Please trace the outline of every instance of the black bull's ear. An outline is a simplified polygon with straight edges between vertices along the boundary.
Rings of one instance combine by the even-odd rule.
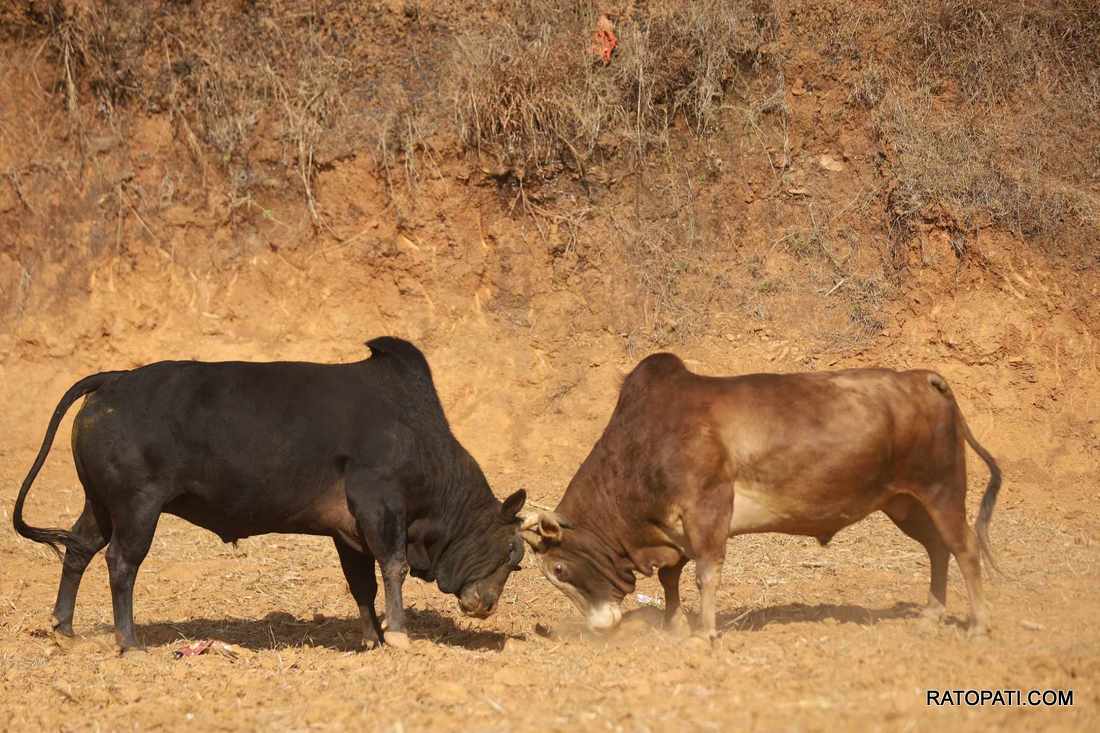
[[[503,503],[500,511],[502,519],[506,522],[511,522],[515,520],[525,503],[527,495],[525,490],[520,489],[508,497]]]

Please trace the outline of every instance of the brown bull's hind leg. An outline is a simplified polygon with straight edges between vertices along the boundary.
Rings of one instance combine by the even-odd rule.
[[[939,532],[947,548],[954,556],[962,574],[967,588],[972,613],[970,631],[973,636],[982,636],[988,633],[988,620],[982,587],[979,548],[976,533],[966,524],[964,492],[954,492],[942,496],[939,501],[926,503],[925,507]]]
[[[923,614],[928,620],[941,621],[945,611],[949,551],[932,519],[922,505],[913,498],[906,496],[899,496],[886,508],[885,512],[902,532],[918,542],[925,548],[929,556],[931,577],[927,605]]]

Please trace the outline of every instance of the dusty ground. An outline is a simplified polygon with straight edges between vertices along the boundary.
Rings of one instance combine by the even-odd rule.
[[[761,56],[772,65],[727,101],[720,131],[697,140],[674,119],[665,146],[635,168],[633,142],[600,141],[611,151],[582,184],[567,175],[521,205],[514,172],[509,182],[483,173],[487,163],[432,133],[414,191],[393,183],[408,159],[381,164],[353,127],[321,129],[316,170],[303,178],[288,123],[305,118],[291,96],[281,110],[265,87],[248,98],[253,51],[274,49],[275,76],[314,99],[297,36],[319,27],[297,3],[265,2],[242,22],[239,3],[157,3],[151,26],[161,41],[146,48],[125,18],[107,31],[79,15],[68,26],[22,12],[26,3],[0,7],[0,730],[952,730],[995,726],[1025,730],[1096,730],[1100,721],[1100,233],[1063,212],[1058,225],[972,215],[994,199],[985,186],[1042,161],[1038,175],[1077,201],[1100,201],[1100,183],[1087,160],[1099,131],[1042,74],[1013,88],[995,114],[969,107],[973,92],[916,64],[920,78],[898,81],[882,69],[913,53],[894,25],[906,1],[852,16],[846,2],[777,3],[778,37]],[[659,347],[708,375],[866,366],[932,367],[948,378],[977,437],[1000,460],[1006,480],[992,522],[992,541],[1006,577],[986,577],[994,634],[979,642],[964,633],[968,606],[957,569],[951,566],[948,623],[931,627],[917,617],[929,582],[926,554],[881,515],[842,532],[824,550],[812,539],[764,535],[730,542],[719,603],[722,637],[710,650],[691,646],[639,622],[608,639],[580,633],[577,613],[531,566],[510,580],[500,611],[477,623],[461,616],[452,599],[413,579],[407,584],[413,647],[356,652],[359,621],[329,541],[280,535],[242,541],[237,549],[172,517],[164,517],[134,593],[139,631],[148,655],[119,659],[111,635],[106,565],[97,558],[86,573],[76,611],[76,642],[58,643],[47,624],[61,567],[48,551],[3,529],[51,412],[64,390],[82,375],[166,358],[357,360],[370,337],[389,332],[414,339],[428,356],[455,432],[482,465],[498,497],[526,487],[534,500],[552,506],[609,418],[620,378],[645,354]],[[334,38],[348,38],[355,93],[344,100],[357,125],[377,111],[383,94],[362,80],[402,78],[412,99],[424,90],[400,75],[414,69],[430,83],[443,61],[432,54],[465,24],[497,22],[508,1],[479,16],[471,3],[323,3]],[[71,523],[82,505],[67,440],[71,415],[27,504],[30,524]],[[925,706],[925,689],[1073,689],[1074,708],[943,708]],[[898,142],[986,144],[978,163],[1002,165],[962,194],[955,190],[957,164],[942,148],[910,150]],[[935,183],[954,196],[897,219],[915,180],[922,185],[943,170],[918,168],[926,158],[948,172]],[[237,658],[216,655],[174,660],[173,651],[189,640],[215,639],[236,648]],[[896,121],[948,122],[945,131],[889,132]],[[974,511],[987,477],[972,453],[970,511]],[[1080,139],[1029,132],[1075,119]],[[1005,137],[953,132],[961,118]],[[911,102],[908,86],[928,85],[933,105]],[[63,53],[72,53],[76,82],[66,84]],[[640,582],[638,593],[660,597],[655,579]],[[690,571],[684,581],[687,606],[697,603]],[[208,83],[206,97],[188,97],[188,84]],[[301,184],[308,177],[316,203],[310,212]],[[922,114],[892,118],[907,103]]]
[[[359,621],[329,542],[289,535],[247,539],[236,549],[174,518],[164,517],[135,593],[141,635],[149,645],[148,656],[117,659],[112,644],[105,563],[97,560],[87,572],[78,604],[76,644],[59,644],[45,631],[60,567],[48,552],[9,533],[0,534],[0,658],[3,662],[0,724],[4,729],[55,728],[105,729],[170,727],[312,729],[618,729],[837,728],[929,730],[994,725],[1023,729],[1088,730],[1095,726],[1100,698],[1100,634],[1096,626],[1099,572],[1096,449],[1055,437],[1065,423],[1048,424],[1034,407],[992,409],[979,403],[971,382],[982,380],[982,369],[955,369],[952,378],[981,440],[1002,460],[1007,478],[993,524],[994,547],[1009,577],[992,579],[987,589],[995,624],[992,639],[970,641],[962,627],[967,607],[960,577],[952,567],[948,624],[932,627],[915,617],[925,594],[928,570],[924,552],[879,515],[841,534],[824,550],[808,539],[764,535],[731,541],[720,598],[722,637],[712,650],[693,649],[643,623],[608,640],[577,635],[575,610],[530,566],[512,578],[498,614],[483,623],[462,619],[451,599],[419,581],[408,582],[414,641],[411,651],[355,652]],[[486,450],[497,438],[480,430],[476,414],[455,421],[457,433],[477,455],[494,455],[483,464],[499,495],[523,484],[543,503],[553,503],[610,411],[614,376],[594,374],[578,388],[592,404],[591,411],[561,411],[524,417],[514,430],[559,440],[547,453],[562,458],[541,463],[528,451]],[[60,365],[4,366],[8,391],[0,463],[4,519],[61,385]],[[928,709],[925,688],[1073,688],[1073,709]],[[30,500],[32,521],[74,517],[82,500],[64,440],[60,440]],[[457,415],[463,390],[490,389],[496,380],[459,367],[476,361],[453,346],[428,355],[453,365],[441,386],[448,409]],[[186,640],[210,638],[240,646],[238,659],[208,655],[176,662],[171,653]],[[564,636],[551,639],[536,633],[536,623],[557,628]],[[972,475],[972,511],[984,479]],[[645,581],[638,592],[658,596],[656,581]],[[1094,392],[1078,393],[1067,385],[1070,400],[1093,399]]]

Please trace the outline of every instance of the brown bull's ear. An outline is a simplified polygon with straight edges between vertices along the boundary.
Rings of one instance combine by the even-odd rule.
[[[514,521],[518,516],[526,500],[526,494],[525,490],[521,489],[511,495],[503,502],[500,512],[503,519],[507,522]]]
[[[561,541],[564,528],[569,528],[573,526],[567,519],[554,512],[525,512],[520,515],[521,523],[520,534],[533,547],[538,549],[540,543],[554,544]]]
[[[562,537],[562,524],[556,514],[551,512],[545,512],[539,514],[537,529],[539,535],[547,541],[553,543],[560,542]]]

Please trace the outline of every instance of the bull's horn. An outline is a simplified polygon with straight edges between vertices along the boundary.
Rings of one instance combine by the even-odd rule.
[[[540,550],[543,546],[542,537],[535,531],[529,529],[519,532],[520,536],[524,541],[525,543],[535,550]]]

